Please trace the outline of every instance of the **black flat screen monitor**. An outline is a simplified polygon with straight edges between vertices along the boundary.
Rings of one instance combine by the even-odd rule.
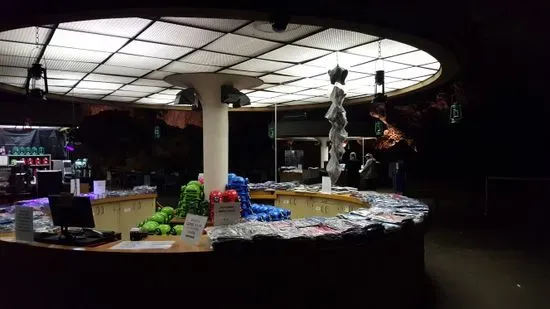
[[[62,183],[62,172],[58,170],[54,170],[50,171],[37,171],[37,197],[44,197],[52,195],[58,195],[61,193]]]
[[[55,226],[68,227],[75,227],[94,228],[95,224],[92,209],[91,202],[88,197],[81,197],[67,196],[53,195],[48,197],[50,210],[52,219]]]

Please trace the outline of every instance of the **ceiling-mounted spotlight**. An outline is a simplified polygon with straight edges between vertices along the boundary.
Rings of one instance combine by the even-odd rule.
[[[182,90],[177,94],[175,99],[174,104],[179,105],[191,105],[193,111],[202,111],[202,106],[200,100],[200,99],[194,88],[188,88],[183,90]]]
[[[270,22],[272,27],[272,30],[277,33],[280,33],[286,31],[290,20],[290,16],[283,14],[272,14],[270,18]]]
[[[47,70],[39,63],[34,63],[28,70],[25,86],[26,93],[28,97],[36,98],[42,100],[46,100],[46,94],[48,94],[48,89]],[[44,90],[40,86],[40,81],[43,80]]]
[[[222,85],[221,88],[221,99],[222,103],[228,104],[232,104],[234,108],[238,108],[244,106],[250,105],[250,99],[244,94],[237,89],[230,85]]]

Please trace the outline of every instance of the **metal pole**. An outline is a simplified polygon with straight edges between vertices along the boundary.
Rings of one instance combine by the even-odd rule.
[[[485,180],[485,203],[484,216],[487,217],[488,213],[488,178],[486,175]]]
[[[274,106],[274,159],[274,179],[275,183],[277,183],[278,177],[278,172],[277,168],[278,158],[277,138],[277,103],[275,103]]]
[[[366,164],[365,163],[365,150],[364,143],[365,139],[363,138],[361,138],[362,150],[362,165]]]

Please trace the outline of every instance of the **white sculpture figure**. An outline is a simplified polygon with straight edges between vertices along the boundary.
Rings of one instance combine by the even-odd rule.
[[[347,70],[343,69],[338,66],[328,72],[334,86],[330,95],[330,99],[332,103],[324,117],[330,122],[331,126],[329,133],[329,139],[332,145],[330,152],[330,158],[326,168],[328,174],[331,179],[331,183],[335,184],[340,176],[341,172],[339,164],[342,157],[345,152],[344,143],[348,135],[347,131],[345,129],[347,123],[346,113],[343,104],[346,94],[343,88],[347,74]]]

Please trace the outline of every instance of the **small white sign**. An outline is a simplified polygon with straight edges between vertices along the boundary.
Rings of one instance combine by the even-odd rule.
[[[75,194],[76,190],[76,179],[71,179],[70,182],[70,193]]]
[[[240,207],[240,203],[236,202],[232,203],[216,203],[214,206],[214,226],[225,225],[230,225],[237,224],[240,220],[241,215],[240,212],[241,208]]]
[[[192,214],[187,214],[184,224],[183,229],[181,236],[182,240],[187,243],[193,245],[197,245],[199,242],[206,224],[208,217],[204,216],[200,216]]]
[[[77,178],[75,181],[75,193],[73,194],[77,195],[80,195],[80,179]]]
[[[302,170],[303,168],[302,164],[298,164],[297,167],[298,170]]]
[[[31,207],[20,206],[16,206],[15,227],[15,234],[16,240],[21,241],[26,241],[33,242],[33,208]]]
[[[324,176],[322,178],[322,186],[321,191],[322,193],[331,194],[331,181],[330,177]]]
[[[97,195],[103,196],[105,194],[106,188],[106,182],[105,180],[101,180],[99,181],[93,181],[93,193]]]

